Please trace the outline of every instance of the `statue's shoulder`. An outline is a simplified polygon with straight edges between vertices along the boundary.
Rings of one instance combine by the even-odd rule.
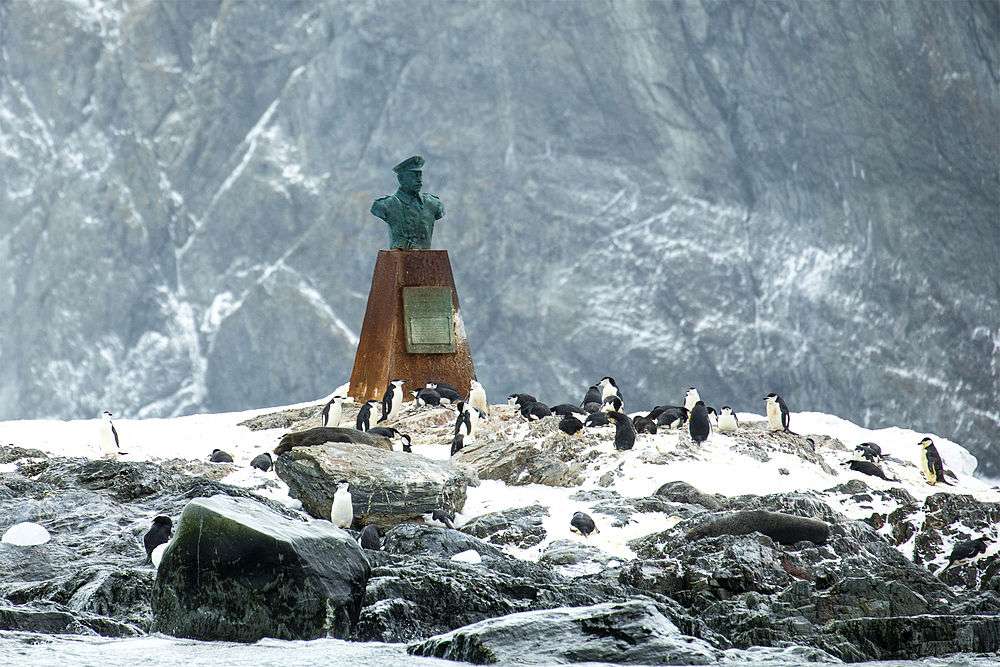
[[[438,196],[430,193],[424,193],[424,199],[425,205],[429,206],[434,211],[438,218],[442,217],[444,212],[443,204]]]
[[[371,213],[377,217],[384,219],[386,214],[397,206],[399,202],[394,195],[388,195],[375,199],[371,207]]]

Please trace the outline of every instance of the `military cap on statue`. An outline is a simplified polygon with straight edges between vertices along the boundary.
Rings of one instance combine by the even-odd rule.
[[[396,173],[404,171],[421,171],[424,165],[424,159],[418,155],[406,159],[395,166],[392,170]]]

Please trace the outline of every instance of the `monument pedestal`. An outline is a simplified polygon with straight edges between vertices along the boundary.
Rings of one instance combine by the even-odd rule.
[[[413,400],[409,392],[424,387],[428,381],[438,381],[453,385],[461,395],[466,396],[475,372],[460,312],[458,298],[447,250],[379,250],[350,382],[349,395],[359,403],[369,400],[381,400],[390,380],[405,379],[405,400]]]

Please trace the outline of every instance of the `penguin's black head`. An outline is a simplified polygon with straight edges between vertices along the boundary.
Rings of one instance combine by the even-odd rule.
[[[731,413],[733,412],[732,408],[730,406],[726,405],[721,408],[722,413],[726,413],[726,411],[729,411]]]
[[[606,382],[611,385],[617,388],[617,386],[616,382],[614,378],[610,376],[606,376],[602,378],[601,382]]]
[[[776,393],[772,392],[765,396],[763,400],[776,399],[777,399],[778,395]]]
[[[709,414],[712,414],[717,415],[717,413],[713,406],[708,406],[707,405],[706,410]]]
[[[170,517],[162,515],[158,515],[153,520],[153,525],[159,525],[168,527],[172,527],[172,521]]]
[[[695,407],[705,407],[705,405],[704,401],[700,400],[695,403]]]
[[[220,449],[216,448],[217,449],[213,449],[212,452],[213,455],[221,451]]]

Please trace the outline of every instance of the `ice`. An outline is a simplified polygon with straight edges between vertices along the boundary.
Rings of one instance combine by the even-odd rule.
[[[42,526],[36,523],[30,522],[22,522],[14,525],[5,531],[2,538],[2,543],[17,546],[35,546],[47,543],[51,538],[49,532]]]

